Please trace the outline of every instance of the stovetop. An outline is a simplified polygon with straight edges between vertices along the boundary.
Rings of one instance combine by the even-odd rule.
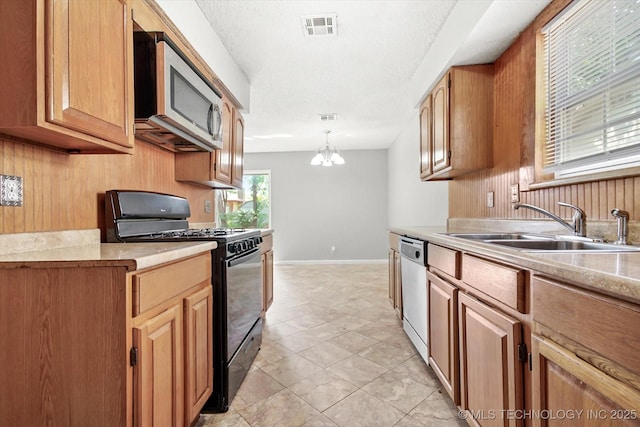
[[[238,229],[226,228],[208,228],[194,229],[190,228],[188,229],[183,229],[162,231],[126,237],[120,240],[130,242],[148,242],[155,241],[159,242],[196,241],[208,241],[229,242],[261,235],[259,230]]]

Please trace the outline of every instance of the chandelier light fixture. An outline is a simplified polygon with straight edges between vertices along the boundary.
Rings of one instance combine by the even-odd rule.
[[[318,148],[315,154],[310,163],[312,165],[320,165],[329,167],[334,164],[339,165],[345,164],[345,161],[338,151],[335,147],[330,147],[328,140],[328,136],[331,131],[329,130],[325,130],[326,138],[325,146]]]

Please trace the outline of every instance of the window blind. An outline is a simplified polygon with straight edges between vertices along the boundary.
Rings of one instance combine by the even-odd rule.
[[[576,0],[542,30],[545,57],[546,137],[544,152],[544,170],[548,172],[583,173],[605,168],[627,167],[629,162],[640,162],[640,0]]]

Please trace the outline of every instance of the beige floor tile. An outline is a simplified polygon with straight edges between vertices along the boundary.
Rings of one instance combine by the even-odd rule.
[[[423,401],[409,413],[411,417],[420,422],[425,426],[465,426],[468,424],[462,418],[458,416],[458,410],[449,397],[445,392],[436,391]]]
[[[362,387],[388,371],[388,369],[357,355],[354,355],[339,362],[326,369],[338,376],[359,387]]]
[[[325,410],[357,390],[356,386],[325,370],[308,377],[288,387],[292,391],[321,412]]]
[[[283,358],[295,354],[288,350],[276,342],[270,340],[264,337],[259,351],[254,361],[253,366],[261,367],[277,361]]]
[[[424,384],[430,386],[439,386],[440,383],[431,369],[419,355],[415,355],[408,359],[404,362],[392,369],[393,370]]]
[[[306,334],[312,335],[316,337],[324,340],[328,340],[345,333],[350,330],[340,324],[332,322],[328,322],[305,330]]]
[[[263,338],[268,338],[273,340],[277,340],[283,337],[288,336],[301,331],[301,328],[300,328],[288,323],[287,321],[276,323],[274,324],[266,323],[263,329]]]
[[[248,373],[232,402],[231,407],[237,411],[269,397],[285,388],[285,387],[259,368]]]
[[[261,369],[277,381],[287,387],[305,378],[323,370],[323,368],[300,356],[293,354],[293,355],[283,358],[271,364],[265,366]]]
[[[364,390],[406,413],[408,413],[424,400],[436,390],[435,386],[428,386],[422,383],[413,380],[413,379],[395,371],[390,371],[363,387]]]
[[[230,409],[228,412],[219,414],[202,414],[194,427],[251,427],[249,423],[238,413]]]
[[[286,389],[268,398],[240,411],[240,415],[252,426],[269,427],[301,426],[317,417],[321,415],[317,410],[290,391]]]
[[[320,344],[323,340],[307,333],[302,331],[281,338],[275,341],[279,344],[289,350],[295,353],[302,351],[315,345]]]
[[[378,398],[362,390],[358,390],[323,413],[341,427],[377,427],[392,426],[406,415],[403,412],[389,405]]]
[[[337,345],[330,342],[323,342],[298,353],[301,356],[323,367],[328,367],[352,355],[353,353]]]
[[[379,342],[359,352],[358,355],[363,357],[380,365],[390,369],[394,368],[412,357],[415,353],[411,350],[402,349],[398,346],[384,342]]]
[[[356,353],[365,349],[377,343],[377,341],[353,331],[350,331],[344,334],[333,338],[329,341],[339,346],[348,351],[351,351],[352,353]]]

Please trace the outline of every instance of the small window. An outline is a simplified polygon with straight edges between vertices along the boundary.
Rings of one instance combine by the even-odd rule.
[[[553,172],[557,178],[569,177],[632,167],[640,165],[640,2],[636,0],[576,0],[559,15],[542,29],[544,46],[545,120],[545,137],[543,159],[543,172],[548,173]]]
[[[270,171],[245,171],[243,178],[243,186],[242,190],[216,190],[216,224],[221,227],[230,228],[257,228],[261,229],[270,228]]]

